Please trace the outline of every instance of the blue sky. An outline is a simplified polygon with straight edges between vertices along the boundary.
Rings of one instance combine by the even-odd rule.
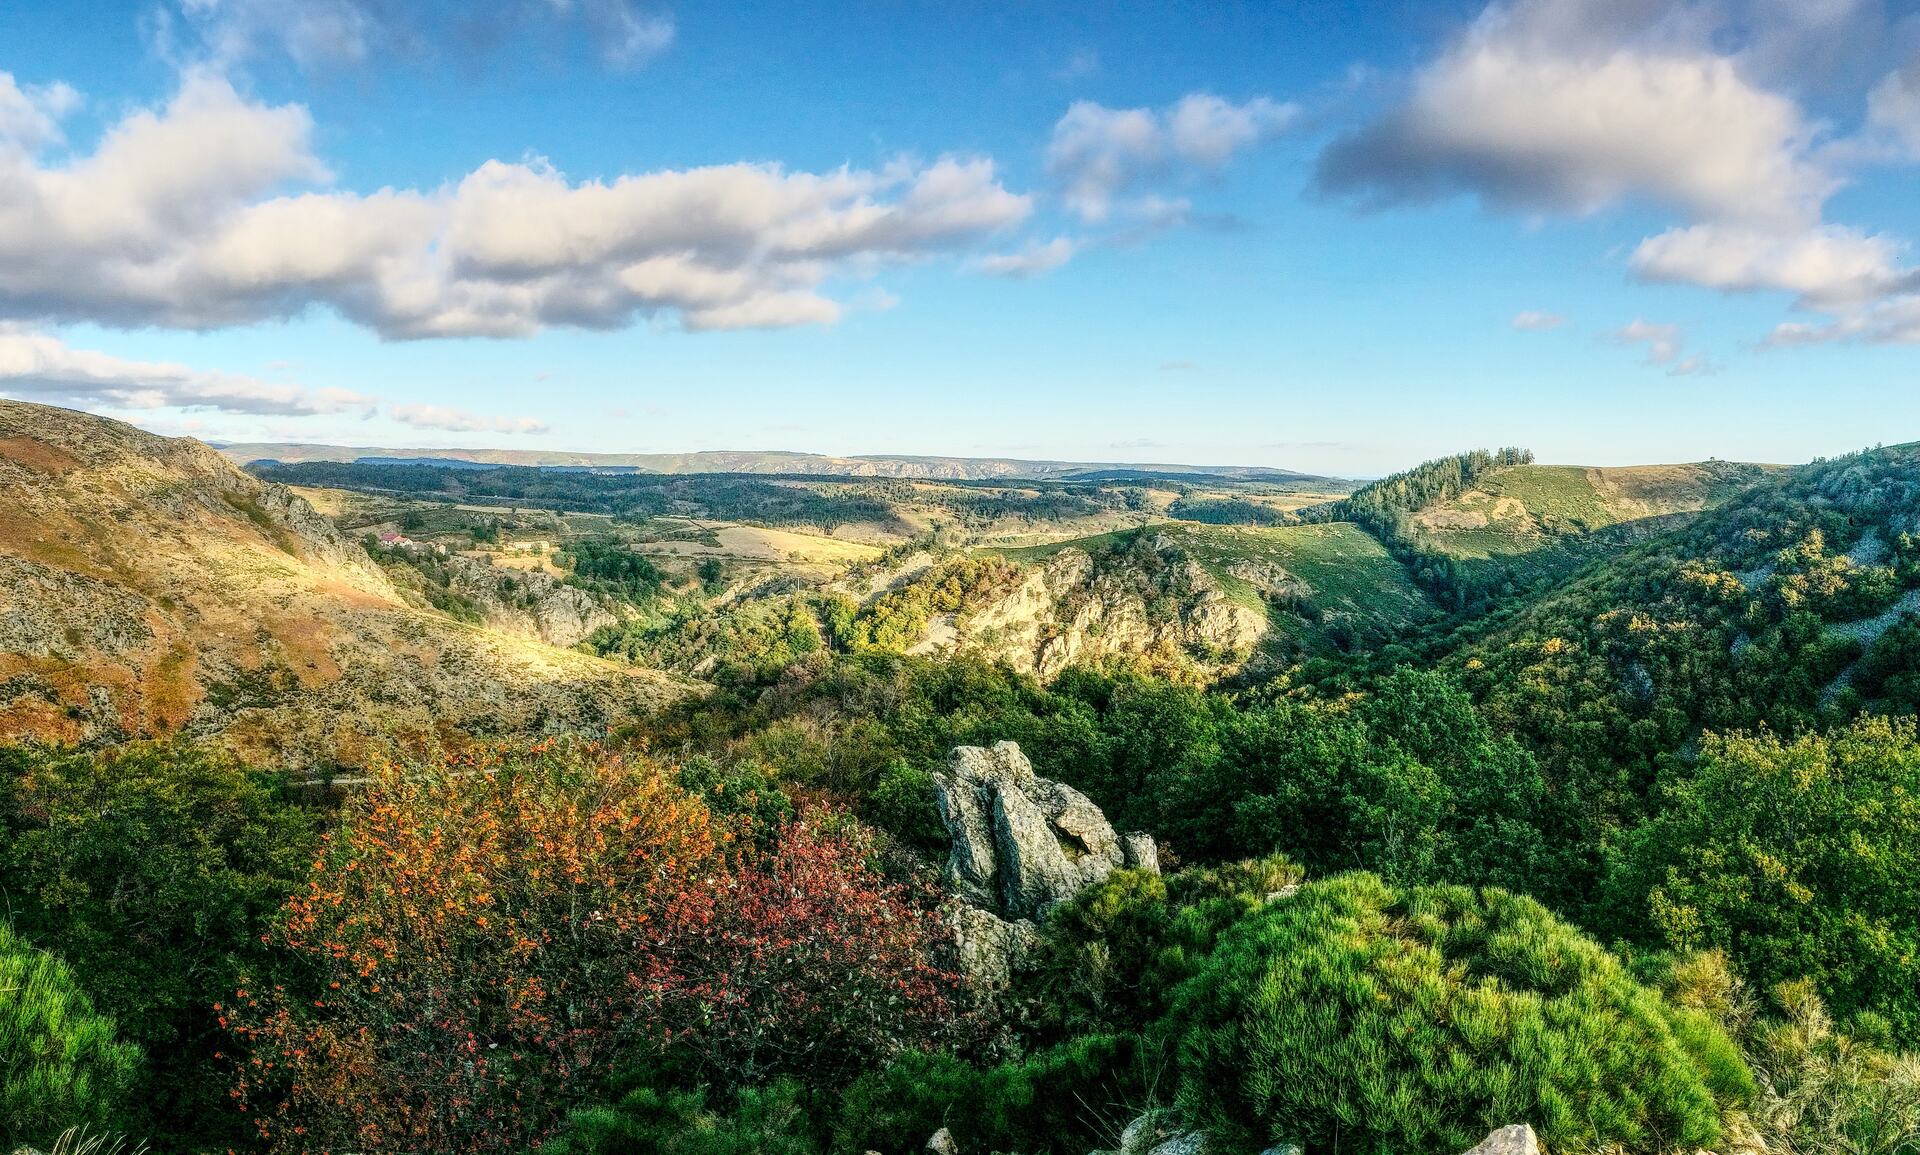
[[[8,4],[0,22],[0,394],[73,405],[204,438],[637,451],[754,448],[1262,464],[1366,476],[1474,445],[1527,444],[1548,460],[1603,464],[1719,457],[1791,461],[1920,436],[1920,279],[1908,241],[1920,235],[1920,22],[1913,5],[1846,0],[1517,0],[1496,4],[651,4],[633,0],[153,0],[126,4]]]

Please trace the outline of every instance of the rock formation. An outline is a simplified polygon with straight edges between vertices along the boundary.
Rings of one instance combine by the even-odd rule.
[[[1143,833],[1117,834],[1098,807],[1074,788],[1038,776],[1016,742],[1002,741],[989,748],[963,746],[952,750],[947,767],[934,775],[937,808],[952,842],[944,880],[958,901],[948,910],[962,968],[981,989],[1003,988],[1037,938],[1036,919],[1122,866],[1158,871],[1158,854],[1152,837]]]

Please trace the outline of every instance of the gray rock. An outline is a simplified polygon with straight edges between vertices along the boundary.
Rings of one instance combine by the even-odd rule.
[[[1147,1155],[1204,1155],[1208,1148],[1207,1136],[1201,1131],[1189,1131],[1172,1137],[1152,1148]]]
[[[1039,941],[1038,927],[1030,920],[1006,920],[990,912],[962,902],[949,903],[942,914],[954,937],[958,968],[976,989],[989,993],[1004,990],[1024,964]]]
[[[1124,865],[1131,869],[1144,870],[1154,874],[1160,873],[1157,845],[1152,836],[1143,832],[1130,832],[1120,836],[1120,842]]]
[[[1001,910],[1009,918],[1033,917],[1070,898],[1079,888],[1080,874],[1069,861],[1053,828],[1032,798],[1021,790],[1004,784],[993,793],[993,832],[999,870]]]
[[[1259,1155],[1305,1155],[1303,1147],[1297,1144],[1289,1143],[1282,1143],[1269,1147]]]
[[[924,1149],[932,1155],[958,1155],[958,1147],[949,1130],[943,1127],[935,1132],[928,1140]]]
[[[1531,1126],[1523,1124],[1505,1126],[1492,1132],[1478,1145],[1470,1150],[1466,1155],[1541,1155],[1537,1137]]]
[[[1119,1140],[1120,1155],[1140,1155],[1160,1137],[1161,1112],[1150,1111],[1134,1119],[1123,1131]]]
[[[1097,806],[1072,787],[1037,776],[1016,743],[1001,741],[990,748],[956,747],[946,768],[935,774],[936,804],[952,843],[945,875],[949,890],[969,902],[1009,919],[1036,918],[1131,860],[1157,863],[1157,852],[1149,835],[1129,835],[1125,845]]]

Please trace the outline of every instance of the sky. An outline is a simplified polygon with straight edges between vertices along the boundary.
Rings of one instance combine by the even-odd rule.
[[[206,440],[643,452],[746,449],[1260,465],[1369,477],[1464,448],[1521,444],[1546,461],[1610,465],[1719,458],[1796,462],[1920,435],[1920,0],[1559,0],[1194,3],[851,0],[832,4],[586,0],[16,0],[0,7],[0,395],[71,406]]]

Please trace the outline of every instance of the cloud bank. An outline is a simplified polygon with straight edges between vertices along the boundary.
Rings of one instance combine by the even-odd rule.
[[[576,182],[541,162],[490,162],[435,190],[386,188],[367,194],[328,190],[329,172],[311,148],[312,123],[304,108],[252,102],[212,72],[194,72],[164,107],[135,112],[114,125],[91,152],[54,163],[43,161],[46,127],[16,114],[0,124],[0,317],[209,329],[329,309],[390,339],[524,336],[555,326],[610,330],[659,316],[691,329],[764,328],[832,322],[842,306],[821,291],[829,277],[969,246],[1026,219],[1033,203],[1003,187],[990,160],[960,157],[813,173],[742,163]]]

